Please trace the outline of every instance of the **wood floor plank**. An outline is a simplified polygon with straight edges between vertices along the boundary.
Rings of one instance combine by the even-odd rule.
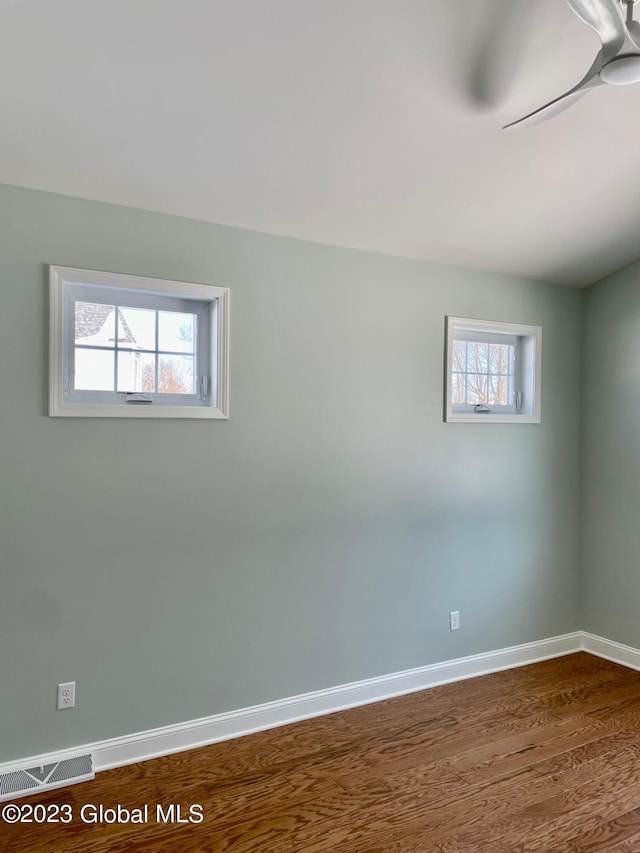
[[[604,822],[593,829],[575,836],[571,840],[576,853],[604,853],[609,850],[615,845],[619,845],[623,842],[629,842],[630,838],[637,836],[637,831],[640,824],[640,808],[635,808]]]
[[[497,781],[471,787],[454,797],[437,799],[431,802],[407,784],[393,801],[381,800],[366,818],[366,833],[356,826],[342,836],[340,849],[354,853],[362,848],[370,836],[375,836],[381,849],[401,851],[409,838],[427,838],[432,842],[438,842],[451,834],[451,826],[469,831],[489,820],[493,822],[531,804],[546,800],[553,793],[561,795],[570,787],[587,781],[599,773],[610,772],[616,767],[625,768],[636,761],[631,752],[623,760],[621,755],[614,766],[605,760],[584,762],[580,776],[574,762],[564,773],[543,776],[534,768],[519,770]],[[496,845],[497,839],[492,836],[492,843]]]
[[[605,849],[604,853],[640,853],[640,832],[638,832],[623,842],[617,843]]]
[[[493,691],[475,692],[475,701],[457,705],[449,711],[460,720],[473,715],[476,719],[483,713],[493,713],[499,709],[510,711],[522,707],[526,708],[538,703],[547,710],[581,700],[584,694],[591,695],[595,689],[606,685],[609,690],[613,682],[620,681],[628,685],[628,670],[617,666],[613,669],[600,665],[595,670],[573,669],[559,673],[553,680],[539,678],[516,682],[506,691],[504,681],[495,683]],[[407,708],[405,712],[411,715],[415,713],[414,708]]]
[[[633,766],[623,771],[617,771],[591,780],[583,785],[544,798],[512,813],[504,819],[493,820],[487,816],[474,828],[454,835],[444,842],[439,842],[444,853],[457,853],[462,850],[469,853],[482,849],[493,839],[498,843],[507,843],[513,853],[539,853],[563,849],[575,851],[573,840],[576,826],[582,826],[586,832],[592,830],[610,817],[640,806],[640,789],[637,784],[637,768]]]

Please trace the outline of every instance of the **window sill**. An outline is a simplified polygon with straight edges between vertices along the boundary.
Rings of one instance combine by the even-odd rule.
[[[101,404],[65,404],[60,407],[53,407],[49,413],[51,417],[85,417],[108,418],[166,418],[181,419],[188,418],[211,419],[228,419],[228,414],[215,407],[171,406],[149,405],[141,406],[109,406]]]
[[[513,414],[484,414],[462,413],[449,413],[445,422],[472,423],[478,423],[495,424],[499,423],[504,424],[541,424],[541,419],[540,415]]]

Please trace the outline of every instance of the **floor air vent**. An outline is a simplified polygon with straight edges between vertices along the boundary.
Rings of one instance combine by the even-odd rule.
[[[13,799],[38,793],[95,778],[92,756],[88,754],[44,765],[40,765],[22,770],[0,774],[0,801]]]

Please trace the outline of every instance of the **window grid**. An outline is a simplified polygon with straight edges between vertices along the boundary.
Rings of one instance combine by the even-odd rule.
[[[453,363],[451,393],[452,404],[506,406],[513,405],[514,393],[515,347],[511,344],[500,344],[476,340],[454,340],[453,349]],[[506,380],[506,393],[500,389],[500,379]],[[483,377],[483,390],[478,382],[478,377]],[[464,399],[460,399],[460,390],[462,390]],[[497,365],[496,369],[492,369],[493,363]],[[461,359],[461,350],[465,352]],[[492,361],[492,350],[495,357]],[[481,368],[486,365],[486,369]]]
[[[113,309],[113,333],[114,347],[105,345],[76,343],[73,339],[74,367],[74,390],[75,388],[75,351],[80,350],[100,351],[113,353],[114,359],[113,393],[128,393],[124,389],[119,392],[118,387],[119,354],[123,352],[154,355],[154,390],[143,393],[165,393],[159,389],[159,368],[160,356],[167,356],[190,357],[194,363],[197,349],[197,315],[193,315],[194,333],[191,351],[178,351],[159,348],[159,309],[143,309],[149,311],[154,311],[154,349],[139,347],[124,347],[119,345],[118,324],[121,308],[127,308],[128,306],[108,303]],[[192,368],[192,388],[190,395],[195,396],[195,385],[197,378]],[[73,315],[75,319],[76,313],[75,304],[84,300],[75,300]],[[186,392],[184,396],[190,396]]]

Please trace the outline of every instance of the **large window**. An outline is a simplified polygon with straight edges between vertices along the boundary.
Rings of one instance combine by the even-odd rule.
[[[529,422],[540,423],[540,387],[541,327],[447,317],[447,347],[445,397],[445,421]]]
[[[51,266],[50,270],[51,316],[50,416],[158,417],[226,417],[228,394],[228,290],[221,287]]]

